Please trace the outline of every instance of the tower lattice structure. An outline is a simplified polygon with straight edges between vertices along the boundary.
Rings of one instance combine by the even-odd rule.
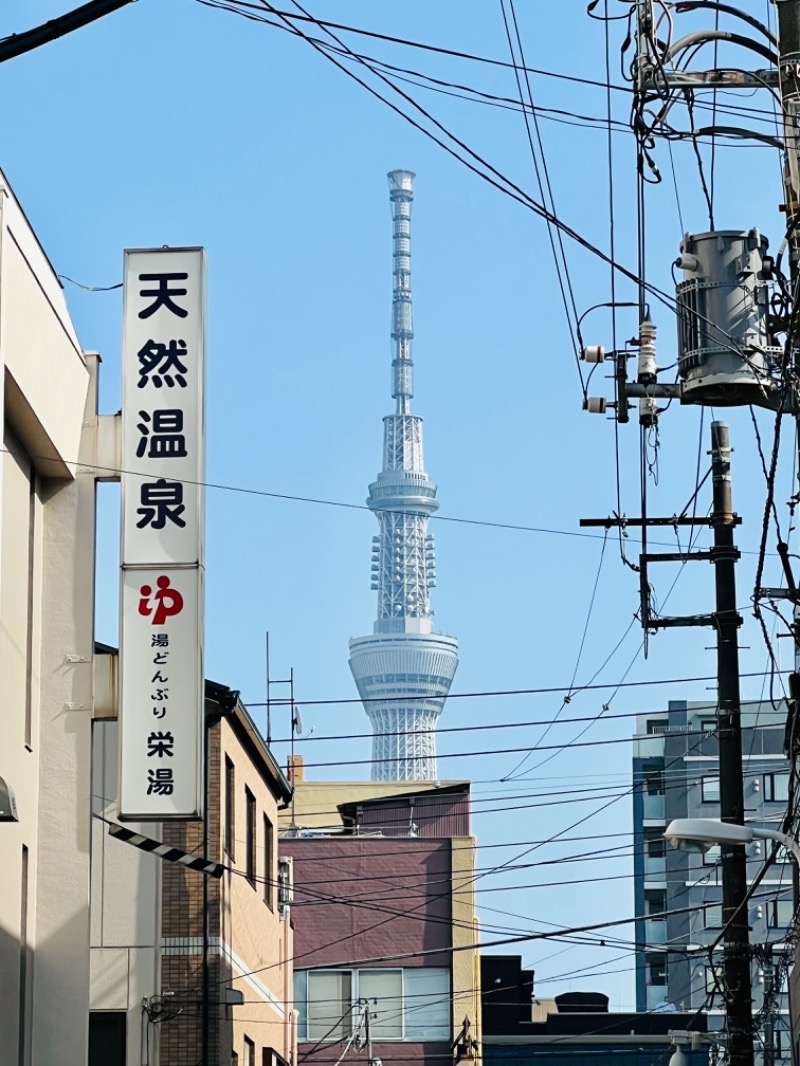
[[[433,632],[430,590],[436,584],[434,537],[428,530],[429,518],[438,508],[435,485],[424,470],[422,417],[411,413],[413,391],[411,274],[410,269],[410,225],[414,173],[397,169],[388,174],[393,222],[393,247],[392,396],[396,402],[396,412],[384,418],[383,467],[376,480],[369,486],[368,507],[375,513],[380,529],[373,541],[372,588],[378,592],[378,612],[372,635],[351,639],[349,664],[373,730],[372,780],[437,780],[435,729],[458,665],[456,638]]]

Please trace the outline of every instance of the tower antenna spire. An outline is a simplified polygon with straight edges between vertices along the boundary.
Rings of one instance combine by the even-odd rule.
[[[456,639],[433,632],[430,593],[436,578],[433,535],[428,532],[429,517],[437,510],[436,487],[424,470],[422,418],[409,410],[413,391],[410,225],[414,172],[394,169],[388,175],[393,222],[392,395],[396,402],[395,414],[384,416],[383,466],[375,482],[370,485],[367,503],[379,522],[379,536],[373,537],[372,586],[378,593],[378,612],[372,635],[350,640],[350,667],[373,728],[372,780],[437,780],[435,730],[458,664]]]
[[[388,175],[393,222],[393,271],[392,338],[394,345],[394,356],[392,364],[392,395],[396,400],[396,414],[410,414],[410,401],[413,396],[413,361],[412,356],[413,326],[410,255],[410,228],[411,208],[414,196],[413,189],[414,173],[406,170],[393,170]]]

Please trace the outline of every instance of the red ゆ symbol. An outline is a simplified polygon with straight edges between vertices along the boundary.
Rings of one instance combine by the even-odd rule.
[[[155,626],[161,626],[170,618],[176,616],[182,611],[184,604],[183,597],[180,592],[170,586],[170,579],[166,576],[160,576],[157,580],[157,589],[154,594],[150,585],[143,585],[140,589],[139,614],[145,617],[152,617],[151,624]]]

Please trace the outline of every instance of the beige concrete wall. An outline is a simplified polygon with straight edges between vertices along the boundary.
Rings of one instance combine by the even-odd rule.
[[[475,903],[475,883],[476,837],[453,837],[451,842],[452,896],[452,945],[461,949],[453,953],[453,1012],[454,1036],[460,1032],[465,1017],[470,1020],[472,1038],[480,1042],[481,1020],[480,1001],[480,971],[478,945],[479,931]]]
[[[95,411],[89,368],[76,340],[58,279],[0,173],[0,421],[4,450],[0,470],[0,770],[16,791],[20,808],[20,823],[1,826],[0,963],[0,1066],[18,1066],[21,1035],[24,1066],[86,1061],[89,995],[89,780],[94,564],[94,474],[76,469]],[[23,908],[21,888],[23,844],[28,848],[26,988],[26,1020],[20,1029],[20,937]]]
[[[89,877],[91,809],[90,788],[93,628],[95,487],[93,474],[83,473],[73,481],[50,482],[43,487],[43,555],[41,611],[39,785],[34,983],[34,1020],[32,1066],[50,1066],[55,1061],[84,1062],[88,1046],[89,965]]]
[[[81,439],[82,416],[88,383],[87,367],[69,315],[60,282],[1,173],[0,175],[0,215],[2,222],[0,273],[0,355],[14,406],[18,434],[42,466],[47,458],[53,462],[46,472],[55,477],[68,474],[67,465],[77,463]]]
[[[145,1032],[142,1021],[142,1000],[160,993],[161,883],[162,860],[109,836],[107,822],[92,818],[90,1009],[126,1011],[128,1062],[135,1063],[146,1061]],[[115,822],[118,791],[118,724],[116,720],[94,720],[92,738],[92,806],[96,814]],[[160,825],[127,823],[125,827],[160,839]],[[150,1056],[154,1057],[154,1040],[158,1033],[158,1026],[150,1028]]]
[[[228,722],[224,718],[220,724],[221,826],[225,826],[225,755],[233,761],[235,776],[235,844],[233,861],[223,853],[223,861],[232,865],[236,872],[224,874],[220,935],[222,953],[233,975],[232,987],[243,992],[245,1004],[232,1010],[233,1028],[233,1050],[238,1053],[240,1063],[246,1062],[243,1037],[247,1036],[256,1043],[257,1062],[261,1063],[261,1048],[271,1047],[288,1060],[293,1058],[291,966],[282,965],[293,953],[290,923],[280,918],[277,902],[278,809],[275,797]],[[246,787],[254,797],[256,815],[255,884],[251,883],[244,874],[246,869]],[[271,862],[267,869],[263,815],[268,815],[273,827],[273,847]],[[266,878],[272,881],[271,907],[267,900]]]
[[[0,870],[4,871],[0,896],[0,1016],[5,1003],[15,1005],[2,1028],[5,1037],[0,1042],[0,1065],[17,1066],[17,1045],[21,1038],[29,1055],[32,1018],[31,988],[35,932],[36,856],[38,812],[38,634],[40,613],[36,608],[41,590],[41,502],[36,491],[35,469],[9,426],[5,427],[0,465],[2,493],[0,497],[0,562],[5,561],[0,573],[0,774],[15,791],[20,822],[0,826]],[[26,935],[27,944],[26,959],[21,967],[21,945],[23,913],[23,847],[27,848]],[[20,995],[27,1004],[20,1033]]]

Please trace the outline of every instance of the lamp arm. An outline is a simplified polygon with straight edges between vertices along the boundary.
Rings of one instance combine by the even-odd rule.
[[[795,862],[800,864],[800,846],[797,841],[788,835],[778,831],[758,828],[753,830],[754,837],[760,837],[766,839],[777,841],[782,844],[792,855]]]

